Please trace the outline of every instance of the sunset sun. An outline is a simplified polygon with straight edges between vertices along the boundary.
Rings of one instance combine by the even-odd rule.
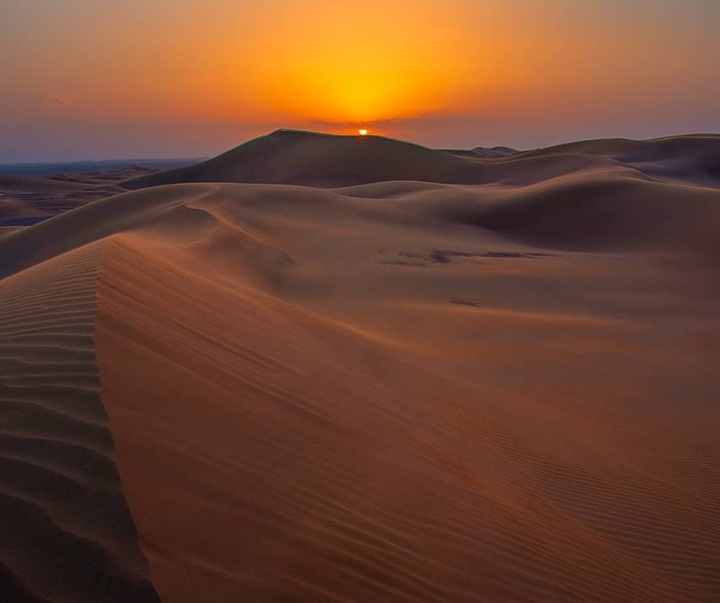
[[[364,128],[360,128],[358,131],[358,133],[359,135],[364,136],[368,135],[368,129]]]

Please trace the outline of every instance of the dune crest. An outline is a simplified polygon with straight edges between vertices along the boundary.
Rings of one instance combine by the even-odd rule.
[[[149,580],[146,562],[136,542],[134,525],[124,500],[114,460],[114,445],[100,397],[93,338],[96,299],[95,278],[101,248],[93,246],[67,253],[0,283],[0,474],[0,599],[8,602],[83,601],[154,602],[159,601]]]

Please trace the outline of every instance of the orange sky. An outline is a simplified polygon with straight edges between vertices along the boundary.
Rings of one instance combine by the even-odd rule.
[[[285,126],[347,131],[367,123],[373,131],[404,136],[429,144],[508,144],[530,146],[590,135],[661,135],[678,128],[716,130],[720,91],[716,62],[720,54],[720,2],[705,0],[636,0],[630,5],[619,0],[334,0],[205,0],[164,0],[109,3],[86,0],[3,1],[0,5],[0,125],[8,134],[0,143],[0,162],[64,153],[108,156],[189,154],[194,138],[198,155],[211,154],[238,143],[242,137]],[[79,137],[76,144],[42,146],[41,133]]]

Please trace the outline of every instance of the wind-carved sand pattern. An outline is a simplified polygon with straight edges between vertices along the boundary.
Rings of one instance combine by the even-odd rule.
[[[552,255],[548,253],[521,251],[496,251],[474,252],[451,250],[444,250],[434,249],[427,253],[415,252],[401,251],[396,254],[401,259],[391,260],[385,260],[378,263],[385,265],[392,265],[426,267],[432,264],[446,264],[452,261],[492,259],[533,259],[546,257]]]
[[[147,565],[137,544],[135,530],[122,493],[108,421],[98,393],[99,383],[93,343],[93,323],[96,310],[95,278],[100,249],[99,244],[64,254],[0,282],[0,601],[35,603],[54,601],[152,603],[159,601],[149,581]]]
[[[277,131],[203,164],[120,183],[133,191],[103,199],[26,228],[0,232],[0,275],[0,298],[5,305],[3,340],[2,463],[15,468],[0,489],[12,520],[0,524],[15,540],[1,539],[2,580],[11,601],[103,601],[85,588],[89,570],[100,590],[112,585],[141,594],[105,600],[154,600],[139,544],[162,603],[272,601],[474,603],[714,603],[720,600],[720,324],[717,319],[720,201],[716,166],[720,136],[702,136],[652,141],[597,141],[485,159],[472,152],[455,155],[389,140]],[[75,492],[98,502],[82,513]],[[45,446],[67,446],[67,452],[47,454]],[[20,364],[28,345],[34,365]]]

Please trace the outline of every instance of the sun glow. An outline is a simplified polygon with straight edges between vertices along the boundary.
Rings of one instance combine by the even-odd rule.
[[[369,0],[359,16],[355,3],[339,0],[331,5],[315,0],[299,1],[293,11],[286,3],[283,15],[273,14],[261,47],[254,56],[272,56],[272,70],[264,62],[256,75],[260,88],[256,97],[264,99],[266,108],[303,118],[338,123],[375,121],[411,117],[441,109],[461,94],[466,84],[467,58],[461,54],[462,40],[448,38],[447,23],[441,28],[442,14],[433,4],[418,8],[416,1],[402,0],[389,4],[378,0]],[[338,25],[353,22],[352,29]]]
[[[359,135],[364,136],[368,135],[368,129],[364,128],[360,128],[358,131],[358,133]]]

